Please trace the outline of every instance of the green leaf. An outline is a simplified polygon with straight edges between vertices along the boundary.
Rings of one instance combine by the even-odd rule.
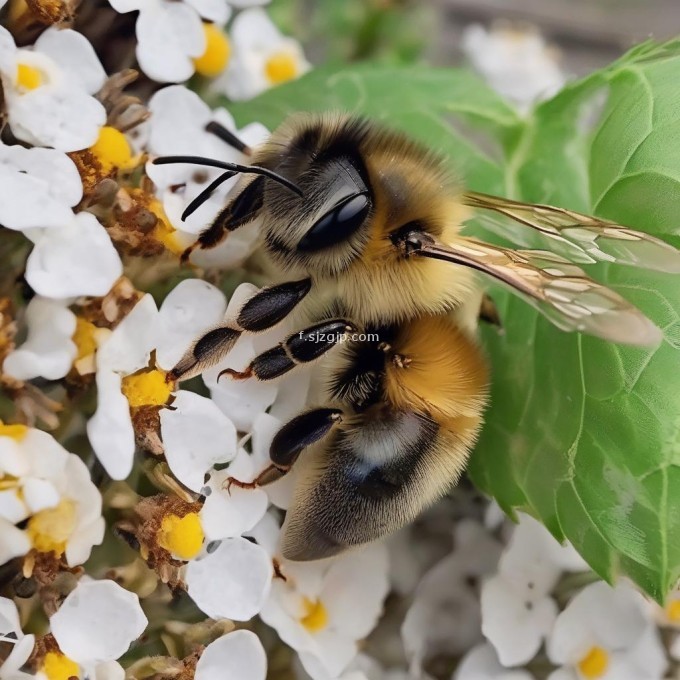
[[[612,345],[594,338],[562,333],[542,320],[520,301],[502,296],[505,336],[485,332],[494,371],[491,412],[471,467],[472,477],[508,511],[522,507],[541,519],[557,537],[567,537],[600,575],[609,580],[624,572],[660,601],[680,576],[680,394],[676,383],[680,374],[680,289],[677,276],[654,274],[629,268],[599,265],[592,272],[643,309],[665,331],[665,341],[655,351]],[[607,217],[678,243],[678,216],[680,212],[680,152],[675,141],[680,130],[680,92],[677,87],[680,59],[676,49],[643,47],[607,69],[569,88],[538,107],[507,162],[507,183],[516,198],[554,204]],[[607,100],[592,129],[583,126],[588,114],[604,95]]]
[[[680,370],[680,289],[676,277],[599,264],[591,271],[639,306],[664,329],[665,341],[655,350],[616,346],[597,339],[559,331],[520,300],[495,287],[491,289],[505,325],[502,335],[487,327],[482,332],[493,370],[492,403],[481,439],[470,465],[471,477],[510,514],[521,508],[541,519],[557,538],[568,538],[600,575],[610,581],[623,572],[660,601],[680,575],[680,391],[675,387]],[[320,69],[293,83],[270,91],[251,102],[229,106],[240,125],[257,119],[273,129],[291,112],[344,110],[361,113],[403,130],[448,155],[472,189],[535,202],[543,202],[601,215],[658,235],[680,246],[680,155],[676,141],[680,128],[680,42],[660,46],[647,42],[607,68],[571,85],[522,120],[495,94],[466,71],[358,66],[340,70]],[[509,226],[506,240],[533,243],[529,230]]]

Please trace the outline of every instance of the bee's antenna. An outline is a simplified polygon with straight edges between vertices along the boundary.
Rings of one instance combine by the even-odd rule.
[[[185,221],[192,214],[204,203],[205,203],[216,189],[223,183],[237,174],[235,171],[226,171],[213,181],[188,204],[181,216],[181,221]]]
[[[261,175],[273,180],[279,183],[300,196],[304,196],[302,190],[295,184],[286,178],[268,169],[257,166],[246,166],[234,163],[221,161],[198,156],[162,156],[153,160],[152,163],[158,165],[183,163],[207,166],[219,168],[237,173]]]
[[[206,131],[213,134],[230,146],[240,152],[248,156],[252,154],[252,149],[232,132],[227,128],[215,121],[210,121],[205,127]]]

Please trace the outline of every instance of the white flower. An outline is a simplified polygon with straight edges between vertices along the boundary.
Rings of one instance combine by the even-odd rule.
[[[474,586],[477,580],[495,571],[501,551],[501,545],[488,534],[482,526],[473,520],[463,520],[457,524],[453,552],[437,563],[421,580],[415,592],[412,604],[405,616],[401,632],[406,653],[411,662],[411,673],[418,674],[427,659],[442,654],[460,654],[482,639],[479,599]]]
[[[34,145],[53,147],[62,151],[73,151],[89,147],[96,141],[100,129],[106,122],[106,113],[103,106],[92,96],[104,83],[106,75],[92,47],[83,35],[68,29],[62,30],[52,27],[43,32],[32,48],[17,48],[11,35],[4,27],[0,27],[0,74],[4,91],[10,128],[17,138]]]
[[[230,7],[225,0],[185,0],[181,2],[170,0],[110,0],[111,6],[117,11],[123,13],[138,10],[139,14],[136,24],[136,34],[138,42],[136,51],[137,59],[142,70],[148,77],[159,82],[181,82],[191,77],[197,68],[196,62],[211,46],[211,36],[208,28],[204,28],[203,19],[224,26],[230,14]]]
[[[84,578],[66,598],[59,609],[50,619],[51,630],[63,655],[69,660],[82,668],[83,674],[99,676],[99,666],[106,664],[102,670],[109,674],[114,670],[112,663],[126,652],[130,646],[145,630],[148,622],[136,594],[126,590],[111,580],[92,580]]]
[[[493,646],[487,643],[483,643],[474,647],[464,656],[451,680],[533,680],[533,676],[528,671],[505,668],[499,661]]]
[[[66,307],[65,303],[35,296],[26,307],[26,323],[28,327],[28,336],[25,342],[17,349],[8,354],[2,366],[2,372],[19,380],[29,380],[39,376],[53,381],[62,378],[68,373],[77,354],[77,348],[72,339],[76,329],[76,316]]]
[[[196,667],[195,680],[265,680],[267,668],[266,654],[259,639],[253,632],[246,630],[237,630],[221,637],[209,644],[202,653]]]
[[[482,631],[495,648],[502,664],[506,666],[520,665],[530,660],[537,652],[544,638],[550,633],[557,614],[557,606],[549,594],[556,583],[563,569],[584,570],[588,568],[571,547],[562,547],[541,524],[527,515],[520,514],[520,521],[499,564],[499,573],[484,583],[481,597],[482,619]]]
[[[31,634],[25,636],[21,628],[18,611],[14,602],[8,598],[0,597],[0,644],[10,645],[10,650],[0,667],[0,680],[19,680],[19,678],[30,678],[29,674],[22,674],[19,670],[28,659],[33,649],[35,641],[35,636]]]
[[[9,229],[22,231],[36,245],[28,258],[26,279],[38,294],[51,298],[63,298],[82,295],[105,295],[122,272],[121,261],[105,229],[91,213],[74,214],[72,209],[82,198],[83,189],[78,171],[72,160],[65,154],[56,150],[35,148],[27,149],[19,145],[7,146],[0,142],[0,223]]]
[[[331,560],[303,563],[288,562],[277,555],[279,525],[269,513],[252,532],[257,541],[277,559],[285,579],[277,578],[273,580],[271,593],[260,614],[263,621],[274,628],[284,642],[296,650],[305,669],[314,680],[332,680],[342,673],[358,652],[358,641],[366,637],[375,626],[382,611],[384,600],[389,590],[388,553],[384,544],[374,543]]]
[[[257,146],[269,136],[268,130],[258,123],[253,123],[238,131],[229,113],[222,108],[213,112],[197,94],[182,86],[169,86],[155,93],[148,104],[151,113],[148,149],[154,155],[196,155],[229,162],[248,163],[248,159],[205,128],[209,123],[216,122],[233,133],[250,146]],[[186,164],[168,165],[155,165],[148,163],[147,173],[155,183],[165,211],[172,225],[180,234],[180,238],[188,238],[191,243],[197,234],[209,225],[226,204],[229,191],[233,188],[237,180],[233,178],[222,184],[207,201],[183,222],[180,217],[188,204],[223,172],[217,169]],[[200,266],[217,266],[228,268],[240,265],[253,250],[257,236],[256,225],[245,225],[230,235],[222,245],[204,252],[196,252],[191,260]]]
[[[535,102],[552,97],[564,84],[566,79],[559,66],[555,51],[547,47],[542,37],[534,30],[523,30],[500,27],[488,30],[476,24],[466,28],[463,35],[463,50],[475,69],[487,80],[491,87],[517,105],[520,110],[528,110]]]
[[[28,235],[35,244],[26,265],[26,279],[31,287],[40,295],[57,299],[80,296],[104,296],[122,273],[122,262],[107,232],[94,215],[87,212],[80,212],[59,228],[32,230]]]
[[[577,594],[558,617],[547,643],[547,651],[551,662],[565,666],[552,673],[550,680],[651,680],[663,679],[667,663],[664,649],[643,597],[627,585],[621,584],[613,588],[603,582],[596,582],[586,587]]]
[[[19,145],[8,146],[0,142],[0,224],[12,230],[24,230],[38,227],[45,228],[61,227],[71,221],[73,217],[72,207],[79,203],[83,193],[80,175],[73,161],[64,153],[53,149],[25,148]]]
[[[50,435],[42,431],[20,425],[0,425],[0,477],[7,480],[0,493],[0,564],[26,553],[31,548],[44,552],[53,551],[65,555],[67,563],[71,566],[82,564],[87,560],[93,546],[101,543],[104,533],[104,520],[101,515],[102,502],[100,493],[92,482],[86,466],[76,455],[69,453]],[[14,524],[26,522],[25,528],[21,529]]]
[[[207,554],[188,563],[185,573],[185,578],[188,594],[199,608],[208,616],[216,619],[227,618],[239,621],[247,621],[260,612],[270,590],[272,575],[272,564],[269,554],[261,547],[241,537],[223,539],[218,545],[208,546]]]
[[[110,476],[116,479],[125,479],[132,469],[135,441],[130,409],[147,405],[164,407],[174,394],[173,408],[161,411],[161,437],[170,467],[178,480],[197,492],[203,485],[203,475],[217,462],[228,462],[236,454],[236,432],[231,420],[220,411],[211,400],[196,394],[179,390],[174,392],[165,379],[165,370],[172,368],[174,358],[181,355],[193,339],[220,320],[225,305],[222,294],[212,285],[202,281],[184,280],[168,295],[159,312],[152,297],[146,294],[97,350],[97,370],[98,408],[86,427],[95,452]],[[157,369],[149,367],[151,353],[155,348]],[[174,323],[182,326],[170,333],[168,327]]]
[[[215,87],[234,100],[249,99],[273,86],[298,77],[310,69],[310,65],[305,58],[300,44],[294,39],[283,36],[261,8],[246,9],[238,15],[233,22],[231,30],[233,57],[225,74],[215,83]]]

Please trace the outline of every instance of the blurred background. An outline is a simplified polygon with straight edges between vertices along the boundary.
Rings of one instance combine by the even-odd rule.
[[[680,32],[680,2],[676,0],[273,0],[270,13],[284,30],[302,40],[313,63],[319,64],[326,60],[353,60],[369,58],[395,62],[425,61],[437,65],[455,65],[463,60],[462,37],[465,29],[472,24],[480,24],[488,28],[499,23],[521,30],[530,25],[542,33],[566,76],[578,76],[607,64],[634,44],[651,37],[662,41]]]

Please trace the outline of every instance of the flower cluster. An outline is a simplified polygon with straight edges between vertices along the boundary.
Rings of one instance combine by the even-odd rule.
[[[665,614],[626,583],[611,586],[597,579],[573,548],[559,544],[542,525],[528,515],[520,514],[517,527],[492,530],[470,519],[460,523],[455,533],[453,551],[434,565],[419,582],[402,627],[404,645],[414,677],[419,677],[432,659],[442,655],[463,655],[453,676],[454,680],[531,680],[548,675],[549,680],[621,680],[637,678],[664,679],[669,660],[658,627],[660,617],[668,623],[673,611],[672,601]]]

